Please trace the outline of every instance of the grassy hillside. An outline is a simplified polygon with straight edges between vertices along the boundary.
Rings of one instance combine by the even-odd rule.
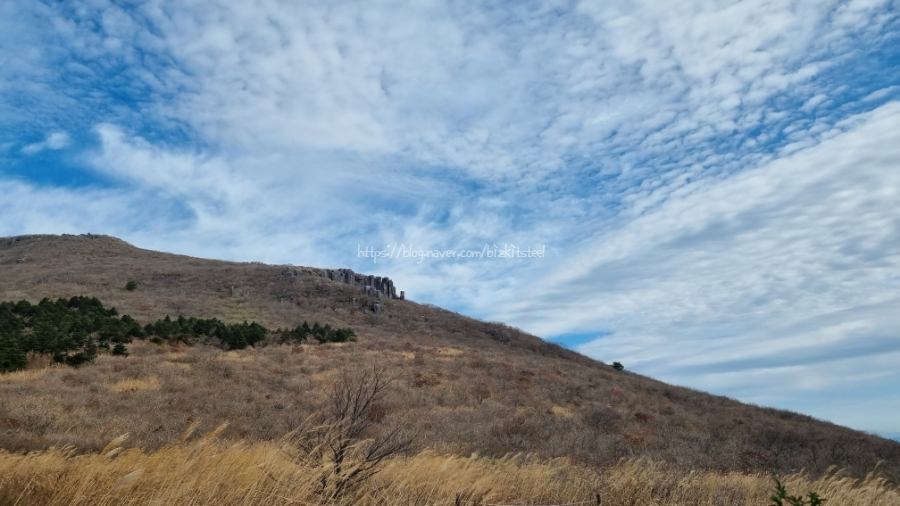
[[[673,386],[605,365],[502,324],[486,323],[408,300],[380,299],[381,313],[370,310],[374,298],[359,287],[330,281],[319,269],[207,260],[138,249],[119,240],[101,236],[28,236],[0,239],[0,300],[10,301],[88,295],[144,323],[170,315],[220,319],[230,323],[255,321],[271,329],[293,327],[304,321],[351,328],[359,339],[352,343],[276,345],[228,351],[209,345],[132,342],[128,358],[101,354],[93,365],[76,368],[49,366],[47,358],[33,357],[28,370],[0,375],[0,447],[13,451],[46,449],[51,446],[71,445],[79,452],[98,452],[119,434],[131,434],[124,446],[162,449],[198,420],[201,432],[229,422],[219,437],[226,441],[242,441],[258,449],[279,439],[325,405],[325,392],[342,370],[385,369],[394,378],[388,396],[379,404],[377,431],[398,427],[415,434],[411,455],[426,451],[446,456],[497,458],[518,452],[539,459],[564,458],[579,470],[620,465],[622,459],[643,458],[663,464],[674,474],[691,470],[787,474],[804,470],[818,477],[833,465],[860,479],[873,470],[895,483],[900,481],[900,444],[790,412],[751,406],[729,399]],[[127,280],[138,282],[135,291],[125,290]]]

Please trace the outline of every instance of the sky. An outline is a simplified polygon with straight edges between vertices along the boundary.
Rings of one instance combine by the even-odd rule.
[[[415,301],[436,304],[477,318],[501,321],[643,375],[749,402],[792,410],[889,437],[900,437],[900,64],[900,0],[696,0],[386,1],[91,0],[53,1],[12,0],[0,3],[0,236],[40,233],[106,233],[145,248],[209,258],[326,267],[388,276]]]

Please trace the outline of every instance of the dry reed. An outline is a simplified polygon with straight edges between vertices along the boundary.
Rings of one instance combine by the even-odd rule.
[[[111,505],[213,505],[220,506],[321,504],[314,492],[318,470],[290,458],[285,446],[289,440],[253,443],[216,440],[224,426],[198,438],[189,439],[196,424],[177,442],[150,452],[137,449],[123,449],[124,436],[114,439],[101,453],[77,455],[69,448],[56,448],[24,455],[0,451],[0,506]],[[589,468],[564,459],[549,460],[515,454],[501,458],[445,456],[428,450],[417,454],[388,460],[380,472],[345,498],[346,503],[363,506],[462,504],[466,505],[595,503],[598,493],[604,505],[661,505],[764,506],[771,491],[771,480],[763,475],[676,471],[658,463],[641,460],[624,461],[609,468]],[[827,498],[831,506],[900,506],[900,494],[886,482],[872,475],[864,480],[855,480],[832,473],[813,481],[798,473],[784,480],[792,492],[816,491]]]

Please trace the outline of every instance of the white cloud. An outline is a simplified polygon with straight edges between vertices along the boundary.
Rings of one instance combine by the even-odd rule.
[[[45,150],[59,150],[69,146],[69,135],[65,132],[53,132],[44,141],[37,143],[32,143],[27,145],[22,148],[22,152],[29,155],[35,154]]]
[[[581,2],[575,12],[558,15],[566,6],[551,2],[516,10],[485,10],[474,4],[371,2],[364,8],[351,2],[311,2],[301,8],[278,2],[151,2],[134,12],[83,5],[80,20],[47,13],[61,38],[75,37],[74,54],[112,63],[145,62],[131,72],[132,86],[146,86],[165,100],[153,100],[143,109],[158,119],[185,123],[202,133],[204,139],[238,150],[282,150],[347,151],[367,156],[402,153],[424,164],[456,170],[491,180],[517,179],[523,172],[544,177],[563,168],[564,152],[587,157],[637,143],[649,154],[671,150],[673,140],[685,136],[694,144],[738,128],[752,128],[760,116],[746,113],[747,106],[762,107],[772,96],[789,91],[813,98],[808,81],[829,66],[817,53],[841,47],[837,42],[822,43],[837,29],[827,21],[838,1],[818,0],[795,7],[790,1],[753,1],[724,5],[720,2]],[[852,10],[864,29],[879,5],[855,5]],[[93,31],[91,13],[99,19],[102,31]]]
[[[900,90],[900,86],[891,86],[874,91],[861,99],[865,102],[872,102],[881,100],[887,98],[898,90]]]
[[[163,205],[130,192],[110,190],[92,189],[71,190],[62,188],[42,188],[18,181],[0,179],[0,194],[5,195],[0,201],[0,237],[26,233],[79,234],[90,232],[125,236],[140,223],[147,223],[153,226],[156,213]]]
[[[669,194],[654,211],[623,220],[617,227],[589,239],[552,274],[529,286],[529,295],[499,303],[501,318],[548,336],[603,328],[615,333],[580,347],[585,353],[608,360],[618,360],[651,376],[722,392],[763,392],[772,385],[790,384],[791,392],[834,388],[854,381],[875,383],[886,378],[896,382],[894,362],[877,356],[900,352],[900,343],[895,332],[900,320],[894,309],[900,300],[900,212],[893,204],[900,196],[899,147],[890,140],[900,136],[900,103],[892,102],[851,122],[855,126],[816,146],[719,181],[701,180]],[[891,411],[878,416],[881,430],[900,413]],[[836,361],[846,362],[847,374],[830,374]]]

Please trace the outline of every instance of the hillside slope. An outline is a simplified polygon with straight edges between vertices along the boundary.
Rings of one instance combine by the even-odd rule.
[[[228,322],[254,320],[271,329],[293,327],[304,321],[354,329],[357,343],[282,345],[228,352],[209,346],[184,347],[137,342],[130,345],[131,357],[101,356],[95,364],[77,369],[44,366],[36,359],[28,371],[0,375],[0,448],[28,450],[69,443],[85,450],[99,449],[118,434],[131,433],[129,445],[159,446],[175,439],[194,419],[211,428],[226,420],[231,423],[223,436],[253,440],[278,438],[323,405],[323,389],[339,370],[383,367],[395,378],[392,393],[379,408],[385,425],[401,425],[416,433],[416,445],[447,453],[497,455],[520,451],[544,457],[569,457],[594,465],[606,465],[625,457],[648,457],[686,469],[786,472],[803,468],[815,474],[835,465],[858,477],[875,468],[896,483],[900,477],[900,444],[790,412],[751,406],[729,399],[667,384],[611,367],[504,325],[482,322],[431,306],[366,293],[363,286],[331,280],[323,269],[214,261],[138,249],[118,239],[102,236],[42,236],[0,238],[0,301],[91,295],[144,323],[167,316],[217,317]],[[135,292],[123,288],[132,279],[139,283]]]

